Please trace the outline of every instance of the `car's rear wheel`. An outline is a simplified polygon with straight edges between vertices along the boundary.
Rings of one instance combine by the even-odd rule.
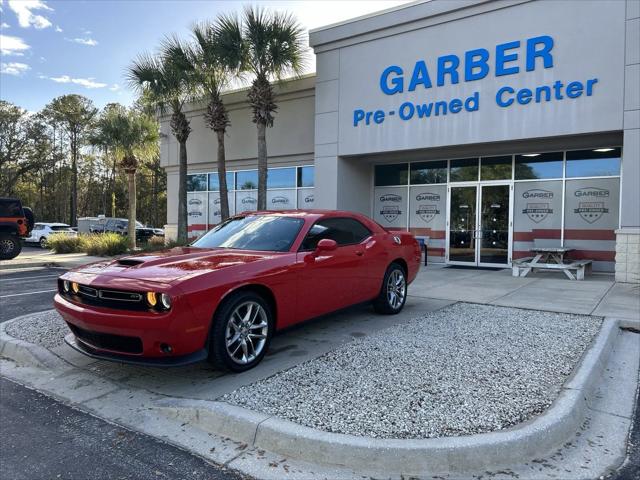
[[[18,237],[14,235],[6,233],[0,233],[0,260],[7,260],[12,259],[18,256],[22,248],[22,244]]]
[[[384,276],[383,281],[379,295],[373,302],[374,308],[378,313],[387,314],[397,314],[402,310],[405,304],[407,295],[407,284],[405,271],[400,264],[392,263],[387,269]]]
[[[270,306],[261,295],[253,292],[247,291],[232,294],[223,304],[215,314],[209,340],[209,359],[217,368],[237,372],[241,372],[252,368],[260,362],[266,353],[273,333],[274,321]]]
[[[47,239],[45,237],[41,237],[39,241],[39,244],[42,249],[44,249],[48,248],[47,245]]]

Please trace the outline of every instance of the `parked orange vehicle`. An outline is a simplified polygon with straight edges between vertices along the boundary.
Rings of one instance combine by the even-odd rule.
[[[22,246],[22,239],[29,236],[34,224],[34,216],[32,210],[26,207],[23,207],[19,199],[11,198],[0,198],[0,260],[6,260],[14,258],[21,252]]]

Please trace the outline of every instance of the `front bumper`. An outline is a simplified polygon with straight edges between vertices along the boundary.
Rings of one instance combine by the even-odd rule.
[[[208,357],[208,353],[206,349],[202,349],[187,355],[168,357],[154,357],[148,358],[103,351],[94,348],[76,337],[73,333],[69,333],[65,338],[65,343],[75,350],[92,358],[128,364],[144,366],[167,367],[179,367],[188,365],[202,361]]]

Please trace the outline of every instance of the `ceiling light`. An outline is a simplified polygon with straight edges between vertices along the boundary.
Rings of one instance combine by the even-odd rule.
[[[592,151],[602,153],[609,152],[614,150],[614,148],[597,148],[599,149],[595,149]]]
[[[540,155],[539,153],[533,153],[531,154],[524,154],[521,156],[528,157],[536,157]]]

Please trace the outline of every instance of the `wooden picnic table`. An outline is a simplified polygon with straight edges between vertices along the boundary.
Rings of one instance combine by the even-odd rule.
[[[530,250],[535,256],[516,260],[513,263],[513,276],[526,277],[533,269],[552,270],[562,270],[568,278],[572,280],[583,280],[586,269],[591,267],[592,260],[578,260],[565,263],[564,256],[569,252],[573,251],[573,248],[559,247],[535,247]],[[571,271],[575,270],[575,274]]]

